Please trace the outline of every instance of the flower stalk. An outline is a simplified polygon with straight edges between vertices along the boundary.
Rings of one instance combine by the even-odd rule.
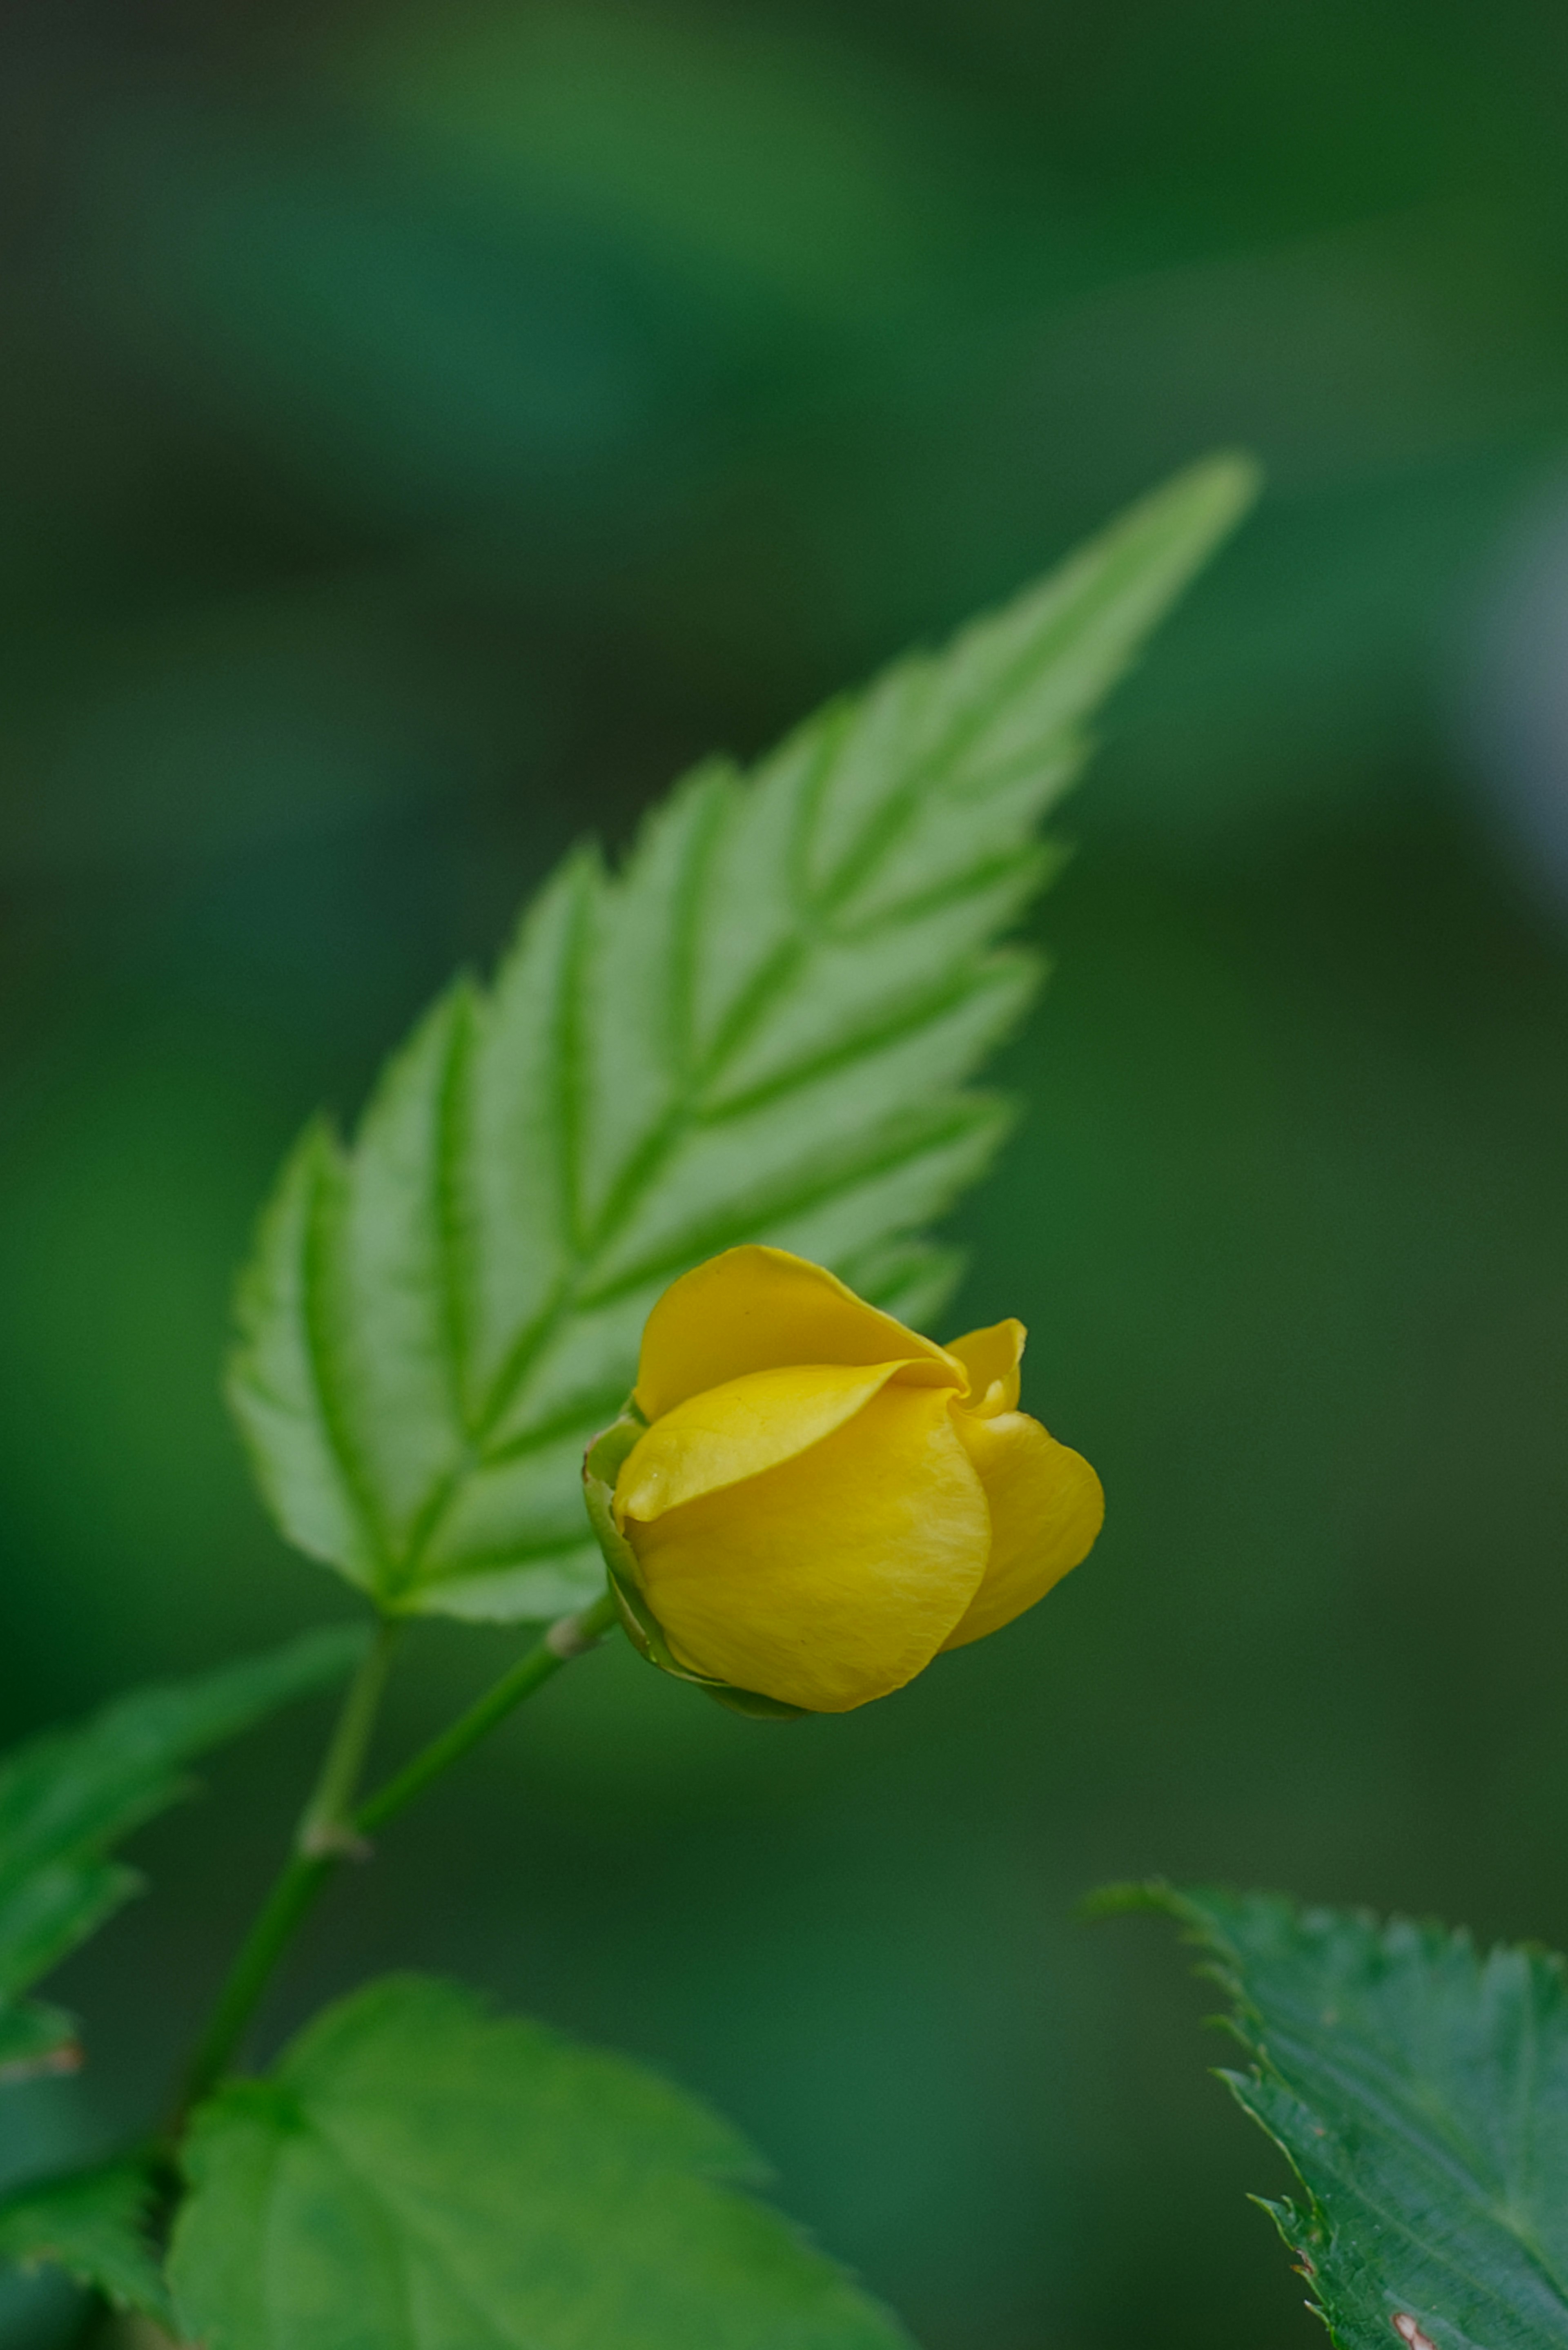
[[[483,1695],[369,1799],[354,1803],[400,1627],[386,1622],[349,1687],[289,1859],[277,1877],[229,1970],[189,2064],[170,2134],[177,2138],[191,2110],[209,2094],[231,2065],[278,1964],[326,1886],[345,1859],[369,1857],[371,1838],[571,1659],[595,1647],[617,1620],[617,1603],[607,1593],[587,1608],[560,1619]]]

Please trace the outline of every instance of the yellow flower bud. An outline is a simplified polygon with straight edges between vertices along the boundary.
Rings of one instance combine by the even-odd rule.
[[[629,1414],[589,1452],[589,1505],[634,1637],[652,1659],[753,1711],[844,1712],[906,1684],[940,1651],[984,1637],[1031,1607],[1087,1554],[1103,1522],[1103,1493],[1093,1468],[1017,1408],[1024,1327],[1010,1320],[940,1347],[866,1303],[824,1269],[777,1249],[750,1246],[729,1251],[674,1282],[649,1316]]]

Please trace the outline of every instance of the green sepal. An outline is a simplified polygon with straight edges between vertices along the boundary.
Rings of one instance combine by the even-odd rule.
[[[679,1663],[642,1588],[636,1555],[615,1521],[612,1498],[621,1467],[649,1424],[630,1398],[617,1420],[597,1437],[586,1451],[582,1473],[588,1520],[604,1557],[610,1586],[628,1639],[644,1660],[668,1674],[698,1688],[730,1711],[754,1720],[797,1721],[808,1711],[702,1674]]]

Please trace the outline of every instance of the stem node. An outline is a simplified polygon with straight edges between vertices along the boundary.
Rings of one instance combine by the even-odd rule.
[[[593,1648],[618,1618],[615,1600],[607,1594],[577,1615],[563,1617],[482,1697],[370,1798],[356,1803],[357,1791],[397,1635],[396,1624],[386,1624],[350,1686],[316,1788],[296,1834],[295,1849],[237,1956],[192,2061],[169,2134],[175,2141],[191,2109],[213,2090],[239,2049],[278,1960],[336,1868],[344,1860],[366,1861],[374,1851],[369,1837],[462,1756],[566,1662]]]
[[[307,1825],[299,1835],[297,1849],[305,1858],[312,1860],[347,1860],[362,1864],[373,1857],[375,1847],[369,1840],[358,1833],[349,1821],[319,1820]]]
[[[550,1626],[545,1636],[545,1645],[558,1659],[567,1661],[587,1653],[601,1643],[603,1630],[588,1628],[581,1616],[574,1614],[562,1617]]]

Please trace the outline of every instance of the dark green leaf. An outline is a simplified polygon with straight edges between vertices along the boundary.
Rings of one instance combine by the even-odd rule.
[[[27,2269],[47,2264],[61,2268],[79,2283],[101,2291],[118,2308],[139,2311],[157,2323],[168,2325],[172,2314],[161,2272],[144,2230],[154,2201],[154,2187],[146,2168],[129,2160],[22,2189],[0,2202],[0,2262]]]
[[[656,2076],[618,2058],[576,2047],[530,2022],[493,2020],[470,1993],[439,1982],[400,1977],[370,1986],[313,2023],[265,2081],[232,2084],[197,2115],[186,2155],[192,2190],[177,2224],[171,2269],[183,2334],[212,2350],[899,2350],[902,2330],[748,2191],[758,2180],[756,2160],[723,2122]]]
[[[1282,1898],[1154,1888],[1141,1896],[1181,1920],[1209,1956],[1209,1970],[1235,2003],[1230,2022],[1253,2061],[1250,2071],[1224,2075],[1241,2103],[1287,2154],[1308,2199],[1266,2204],[1312,2284],[1317,2304],[1341,2350],[1388,2350],[1397,2338],[1446,2350],[1543,2350],[1568,2344],[1568,1974],[1559,1958],[1536,1949],[1499,1947],[1482,1957],[1463,1931],[1297,1906]]]
[[[68,2017],[20,1998],[140,1887],[138,1875],[109,1856],[113,1845],[180,1796],[185,1763],[293,1699],[341,1679],[364,1649],[365,1631],[356,1626],[311,1633],[278,1650],[228,1666],[199,1679],[146,1690],[116,1701],[78,1727],[41,1736],[0,1762],[0,2075],[70,2064],[74,2032]]]
[[[995,948],[1049,869],[1037,825],[1082,762],[1085,721],[1251,494],[1248,467],[1221,459],[1181,477],[1017,602],[816,716],[744,780],[722,762],[698,772],[649,819],[623,872],[577,853],[536,900],[490,991],[462,983],[439,1003],[385,1074],[349,1151],[320,1125],[306,1133],[269,1205],[242,1294],[231,1393],[265,1493],[285,1532],[395,1610],[536,1618],[584,1604],[602,1579],[583,1521],[577,1471],[585,1441],[619,1409],[649,1306],[676,1274],[735,1242],[764,1239],[830,1265],[883,1305],[922,1321],[939,1310],[953,1267],[922,1235],[988,1163],[1008,1122],[1004,1106],[965,1082],[1027,1003],[1038,978],[1033,957]]]

